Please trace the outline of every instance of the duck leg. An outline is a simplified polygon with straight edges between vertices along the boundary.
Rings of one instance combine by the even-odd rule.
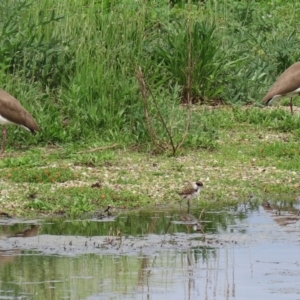
[[[1,154],[4,154],[5,148],[6,136],[7,132],[6,127],[4,124],[2,127],[2,149]]]
[[[290,103],[289,107],[290,105],[290,111],[292,116],[294,113],[293,109],[292,96],[290,99]]]

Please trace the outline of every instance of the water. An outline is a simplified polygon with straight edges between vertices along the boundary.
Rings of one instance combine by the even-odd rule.
[[[18,220],[2,220],[2,237],[0,241],[0,299],[86,299],[90,300],[103,299],[179,299],[300,299],[300,287],[298,283],[300,274],[300,265],[299,218],[295,212],[283,211],[280,216],[276,215],[276,211],[265,207],[247,205],[220,211],[205,212],[201,216],[202,226],[194,232],[191,219],[188,225],[180,223],[178,212],[157,212],[137,213],[101,220],[77,220],[73,221],[55,220],[32,220],[25,223]],[[197,219],[201,211],[192,211]],[[24,231],[27,226],[30,230]],[[28,227],[31,223],[36,225]]]

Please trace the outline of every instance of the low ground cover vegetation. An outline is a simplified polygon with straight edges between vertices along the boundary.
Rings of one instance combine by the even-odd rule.
[[[31,136],[18,127],[8,127],[7,156],[0,160],[1,200],[4,208],[19,214],[31,212],[65,212],[75,215],[112,204],[118,207],[144,207],[148,205],[173,204],[178,202],[175,191],[188,180],[202,179],[206,187],[200,198],[203,204],[242,201],[254,197],[286,195],[292,199],[298,197],[299,118],[297,112],[292,117],[284,107],[273,109],[262,109],[260,101],[279,74],[298,59],[299,38],[296,32],[300,22],[297,17],[300,7],[299,1],[239,1],[235,0],[217,1],[133,1],[129,0],[73,1],[8,1],[1,1],[0,77],[1,87],[14,96],[31,112],[42,130],[35,136]],[[280,104],[288,106],[289,98]]]

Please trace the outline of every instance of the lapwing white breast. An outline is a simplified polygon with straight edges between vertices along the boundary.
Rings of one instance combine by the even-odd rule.
[[[300,60],[292,65],[281,74],[274,84],[263,98],[262,101],[266,106],[281,99],[285,97],[290,97],[290,106],[291,114],[293,114],[292,98],[300,95]]]
[[[5,144],[7,131],[6,130],[6,126],[11,124],[20,126],[33,133],[40,130],[36,122],[30,113],[22,106],[18,100],[0,88],[0,124],[3,125],[2,134],[2,155],[5,150]]]

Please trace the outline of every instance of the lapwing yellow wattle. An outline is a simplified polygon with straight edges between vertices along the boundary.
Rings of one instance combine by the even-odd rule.
[[[36,122],[29,112],[22,106],[18,100],[0,88],[0,122],[3,126],[2,133],[2,150],[1,154],[3,154],[5,150],[5,144],[7,131],[6,130],[6,125],[14,124],[20,126],[33,133],[40,130]]]
[[[274,84],[263,98],[262,101],[265,105],[271,104],[272,102],[280,99],[286,97],[290,97],[290,106],[291,114],[293,114],[293,109],[292,98],[300,95],[300,58],[299,61],[292,65],[281,74]]]

